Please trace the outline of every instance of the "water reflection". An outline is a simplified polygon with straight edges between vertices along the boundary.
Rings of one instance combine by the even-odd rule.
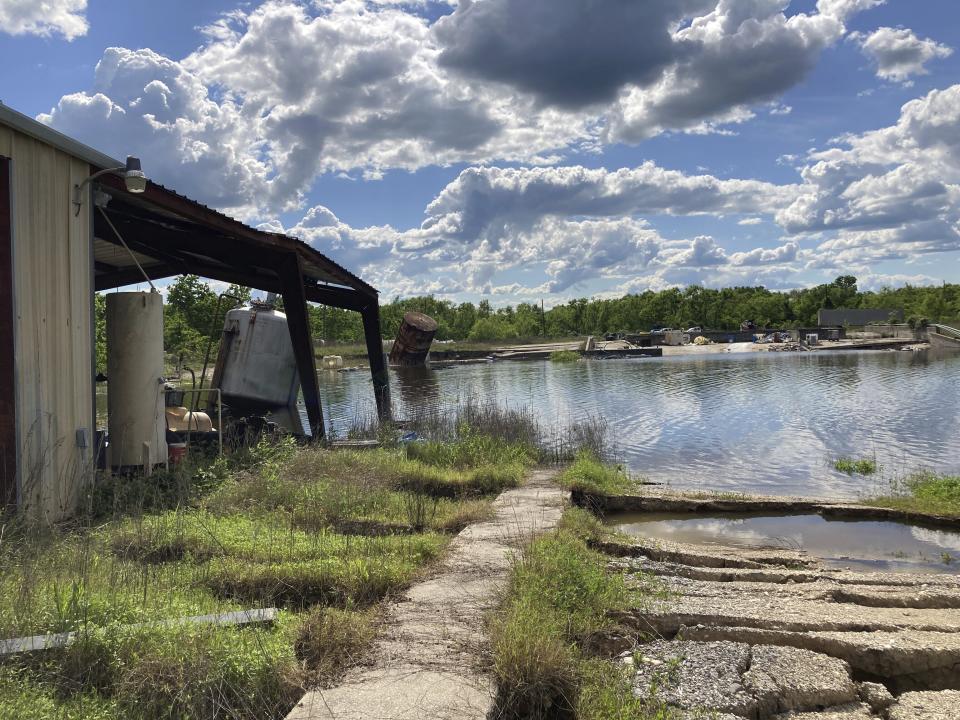
[[[394,385],[394,395],[398,395],[404,407],[431,407],[437,405],[440,401],[441,396],[440,381],[438,376],[441,371],[426,367],[401,367],[395,369],[394,374],[396,381]]]
[[[819,558],[824,565],[835,567],[851,567],[879,571],[898,571],[932,573],[960,573],[960,534],[890,522],[828,519],[815,514],[783,516],[718,515],[709,517],[648,513],[622,515],[609,518],[608,523],[634,537],[655,538],[694,544],[712,544],[751,548],[773,548],[801,550]]]
[[[960,357],[901,352],[821,353],[752,353],[631,360],[584,361],[579,363],[507,362],[391,372],[392,393],[398,416],[413,407],[450,405],[471,396],[516,407],[531,406],[545,422],[567,422],[592,415],[605,416],[629,468],[656,481],[687,488],[848,497],[877,489],[875,480],[847,476],[832,470],[832,460],[842,455],[876,456],[888,475],[904,473],[925,465],[944,472],[960,472],[960,421],[956,412],[960,382]],[[366,372],[320,374],[326,414],[335,428],[344,429],[360,414],[374,411],[370,378]]]

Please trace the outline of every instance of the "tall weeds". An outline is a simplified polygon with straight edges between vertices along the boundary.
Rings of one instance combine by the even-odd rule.
[[[534,541],[515,558],[504,602],[491,624],[493,671],[498,687],[496,717],[509,720],[522,718],[532,720],[614,717],[629,720],[646,720],[659,710],[654,704],[640,703],[633,696],[629,684],[616,667],[607,664],[600,673],[595,661],[582,649],[592,636],[613,629],[612,611],[646,606],[657,589],[652,583],[635,589],[626,585],[622,574],[606,572],[604,558],[590,549],[574,529],[584,525],[582,518],[575,518]]]

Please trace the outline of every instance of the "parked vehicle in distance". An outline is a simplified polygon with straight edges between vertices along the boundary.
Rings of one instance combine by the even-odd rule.
[[[698,326],[694,326],[689,328],[684,332],[691,334],[696,333],[702,333],[703,331],[702,327]]]

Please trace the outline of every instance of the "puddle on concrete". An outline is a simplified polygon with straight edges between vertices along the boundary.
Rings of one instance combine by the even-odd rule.
[[[606,523],[632,536],[696,544],[723,545],[745,548],[782,548],[800,550],[820,559],[824,566],[883,572],[960,573],[960,533],[925,528],[887,521],[828,519],[816,514],[804,515],[768,515],[722,514],[702,515],[655,513],[631,513],[607,516]]]

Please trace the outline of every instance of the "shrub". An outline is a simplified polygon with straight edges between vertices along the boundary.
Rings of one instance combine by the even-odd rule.
[[[580,360],[580,354],[575,351],[565,350],[551,351],[550,358],[550,362],[565,363],[576,362]]]

